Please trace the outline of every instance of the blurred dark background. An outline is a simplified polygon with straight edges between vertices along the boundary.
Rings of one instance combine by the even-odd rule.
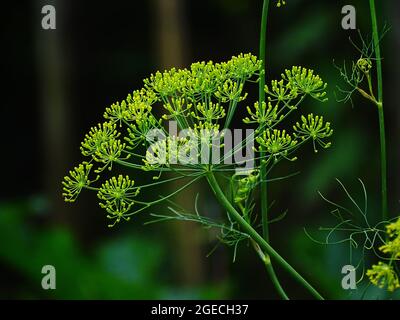
[[[125,98],[128,93],[142,86],[142,79],[153,72],[174,66],[184,67],[197,60],[226,60],[240,52],[257,54],[262,0],[221,0],[81,1],[17,1],[3,11],[3,36],[2,135],[2,186],[0,196],[0,298],[134,299],[139,298],[278,298],[254,252],[244,244],[239,247],[237,261],[232,263],[233,249],[221,246],[210,256],[206,256],[216,244],[215,234],[188,223],[170,223],[142,226],[148,219],[147,213],[111,229],[93,194],[83,193],[76,204],[65,204],[61,197],[61,180],[68,170],[81,161],[79,144],[89,128],[101,121],[104,108]],[[358,59],[359,54],[349,41],[349,36],[358,41],[357,32],[341,29],[341,8],[348,3],[357,8],[357,26],[367,38],[371,34],[368,1],[322,1],[288,0],[284,8],[271,7],[268,25],[267,60],[267,77],[274,80],[287,66],[300,65],[315,69],[328,84],[329,102],[321,105],[308,99],[303,111],[323,114],[335,130],[332,148],[314,155],[311,148],[302,151],[297,162],[284,165],[273,176],[302,172],[290,180],[270,184],[270,199],[277,200],[270,213],[275,217],[288,208],[287,218],[271,226],[273,246],[329,298],[350,298],[356,296],[341,289],[341,267],[349,262],[348,245],[322,246],[311,241],[304,232],[332,222],[329,205],[318,196],[318,190],[331,199],[345,199],[334,178],[339,178],[362,201],[362,194],[356,178],[361,178],[367,186],[371,221],[376,221],[380,209],[379,139],[377,111],[365,100],[355,96],[354,106],[336,102],[334,91],[342,82],[332,62]],[[400,129],[398,99],[400,60],[400,2],[393,1],[377,1],[380,27],[386,22],[391,29],[383,40],[384,92],[388,147],[390,207],[393,215],[398,215],[400,158],[398,144]],[[195,192],[200,192],[200,202],[206,210],[219,212],[219,208],[205,186],[201,184],[177,199],[187,207],[192,205]],[[42,265],[53,264],[57,271],[57,289],[44,291],[40,286]],[[57,30],[41,29],[41,7],[46,4],[54,5],[57,11]],[[288,275],[276,268],[291,297],[308,298],[307,294]],[[375,298],[379,293],[371,288],[367,297]]]

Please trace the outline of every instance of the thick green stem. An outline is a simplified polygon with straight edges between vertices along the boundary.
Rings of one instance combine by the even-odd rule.
[[[316,298],[323,301],[323,297],[319,294],[317,290],[310,285],[283,257],[278,254],[252,226],[245,221],[237,210],[236,210],[225,196],[212,172],[208,172],[207,175],[207,180],[217,199],[223,206],[227,211],[232,219],[236,221],[240,226],[251,238],[254,241],[259,245],[261,249],[267,253],[270,257],[274,259],[288,272]]]
[[[374,48],[375,55],[377,68],[378,94],[378,110],[379,118],[380,140],[380,147],[381,169],[381,180],[382,214],[382,219],[387,221],[388,217],[388,209],[387,186],[387,160],[386,147],[385,126],[383,104],[383,91],[382,62],[380,48],[380,40],[377,19],[375,4],[375,0],[369,0],[371,16]]]

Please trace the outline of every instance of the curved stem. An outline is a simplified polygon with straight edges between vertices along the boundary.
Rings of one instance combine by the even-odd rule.
[[[212,172],[207,172],[207,180],[217,199],[223,206],[227,211],[232,219],[234,219],[240,226],[260,247],[264,251],[275,260],[288,272],[302,285],[313,295],[316,299],[323,300],[323,298],[314,287],[313,287],[281,256],[277,253],[253,227],[245,221],[237,210],[236,210],[225,196]]]
[[[385,125],[383,105],[383,85],[382,66],[382,62],[380,48],[380,41],[378,28],[376,11],[375,6],[375,0],[369,0],[371,16],[374,49],[376,61],[377,69],[378,93],[378,112],[379,118],[380,140],[380,147],[381,169],[381,186],[382,208],[382,216],[383,220],[388,220],[388,210],[387,187],[387,159],[386,148]]]

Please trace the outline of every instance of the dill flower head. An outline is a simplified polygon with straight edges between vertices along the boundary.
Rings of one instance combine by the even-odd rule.
[[[372,283],[380,288],[387,288],[388,291],[392,292],[400,287],[399,279],[392,266],[387,264],[380,261],[377,265],[373,265],[371,269],[368,270],[366,274],[369,278]]]
[[[107,121],[89,129],[80,147],[82,155],[90,158],[90,162],[83,164],[71,171],[70,176],[63,179],[65,201],[74,201],[83,188],[97,192],[101,207],[106,210],[110,219],[115,219],[113,225],[123,219],[128,220],[130,216],[160,201],[146,203],[132,200],[140,191],[128,176],[117,175],[103,183],[100,188],[92,186],[88,176],[91,169],[97,163],[96,173],[102,173],[106,168],[110,171],[124,167],[145,171],[155,171],[154,179],[164,184],[165,179],[160,179],[163,172],[174,172],[193,171],[193,175],[218,169],[228,172],[237,168],[222,167],[220,152],[233,147],[224,140],[230,137],[226,133],[233,121],[239,105],[247,96],[245,88],[247,82],[257,82],[263,72],[262,61],[252,54],[239,54],[224,62],[216,63],[210,61],[192,63],[189,68],[168,70],[154,73],[144,80],[142,88],[131,92],[124,100],[111,104],[102,115]],[[265,158],[254,162],[257,167],[248,176],[237,181],[236,204],[244,205],[243,212],[251,212],[246,200],[259,181],[259,165],[267,163],[269,158],[277,163],[280,159],[296,160],[288,157],[308,138],[323,144],[322,139],[332,134],[329,123],[323,123],[322,118],[310,116],[295,128],[296,136],[278,129],[277,125],[299,106],[305,96],[309,95],[323,102],[325,83],[311,70],[300,67],[292,67],[278,80],[272,80],[264,89],[268,98],[266,102],[255,102],[251,108],[247,107],[248,115],[242,121],[247,124],[255,124],[256,128],[252,137],[258,144],[256,150],[265,153]],[[247,147],[247,139],[235,146],[235,153],[239,154],[238,148]],[[131,206],[135,203],[141,207],[131,213]],[[224,165],[229,166],[227,159],[224,154]],[[167,124],[165,120],[174,120]]]
[[[175,68],[171,68],[173,69],[167,70],[162,73],[158,71],[154,74],[151,74],[150,77],[144,80],[145,89],[149,90],[153,92],[162,99],[172,96],[176,93],[180,91],[187,75],[187,72],[184,70],[178,70]]]
[[[271,102],[268,103],[268,108],[266,103],[262,101],[261,107],[258,101],[254,103],[254,111],[247,105],[247,111],[250,117],[243,118],[243,122],[247,124],[253,123],[257,123],[261,125],[265,124],[269,126],[283,119],[283,115],[278,116],[278,105],[273,106]]]
[[[261,61],[257,59],[257,57],[249,53],[245,54],[242,53],[237,56],[233,56],[230,61],[220,65],[226,66],[229,76],[236,80],[240,80],[243,81],[247,80],[255,74],[259,74],[262,67]]]
[[[62,183],[64,192],[61,194],[66,202],[74,202],[77,198],[84,187],[88,186],[99,178],[98,175],[95,180],[89,180],[89,175],[92,168],[94,165],[86,162],[82,163],[69,172],[69,176],[65,176]]]
[[[271,130],[267,129],[269,130],[264,131],[262,136],[258,137],[256,139],[259,144],[264,147],[268,153],[275,157],[280,156],[286,156],[289,150],[293,149],[297,145],[297,140],[293,139],[291,135],[290,135],[284,130],[279,130],[277,129]],[[258,149],[261,150],[261,147]]]
[[[246,98],[247,94],[246,92],[242,97],[241,95],[244,85],[243,83],[239,83],[234,81],[230,79],[227,79],[223,84],[223,85],[218,86],[216,93],[215,91],[215,96],[222,102],[227,102],[235,100],[239,101],[243,101]]]
[[[114,123],[119,122],[120,126],[121,126],[123,121],[129,121],[130,119],[130,115],[125,101],[120,102],[122,103],[118,102],[113,103],[110,107],[107,107],[104,113],[104,118]]]
[[[370,59],[366,58],[360,58],[357,62],[357,66],[363,73],[367,75],[370,71],[372,67],[372,63]]]
[[[122,153],[127,145],[118,139],[112,139],[108,141],[103,143],[102,143],[100,147],[93,156],[93,159],[98,162],[103,164],[103,167],[96,169],[95,173],[96,172],[100,172],[107,168],[111,170],[114,162],[121,159],[125,160],[129,158],[130,154],[123,158],[122,157]]]
[[[395,240],[388,241],[378,249],[384,253],[389,254],[392,258],[393,259],[400,259],[400,236],[399,236],[394,239]]]
[[[190,103],[185,103],[187,102],[184,98],[180,98],[172,97],[169,102],[166,103],[162,106],[168,111],[168,114],[165,114],[161,117],[166,120],[171,119],[175,119],[181,117],[185,117],[190,109],[192,108],[192,104]]]
[[[328,85],[321,79],[319,75],[315,74],[313,70],[298,66],[293,66],[292,69],[286,69],[285,72],[281,75],[282,79],[286,80],[289,84],[291,89],[296,89],[299,94],[303,93],[309,95],[315,99],[322,101],[326,101],[326,94],[325,90]]]
[[[158,141],[151,145],[149,149],[146,153],[146,158],[141,160],[144,162],[143,170],[148,171],[163,167],[170,167],[171,165],[180,163],[179,159],[180,160],[186,157],[194,149],[193,140],[181,137],[169,136],[164,139]],[[194,162],[196,159],[189,157],[189,162]],[[197,153],[195,155],[197,158]]]
[[[124,123],[134,122],[138,123],[145,121],[149,115],[152,109],[152,105],[158,100],[156,94],[151,90],[147,90],[143,88],[140,90],[135,90],[132,94],[128,94],[127,98],[121,102],[113,103],[110,107],[106,108],[103,117],[113,123],[117,123],[118,122],[121,127],[123,122]]]
[[[390,255],[391,259],[396,259],[396,260],[400,259],[400,218],[395,222],[391,223],[386,226],[387,236],[388,234],[389,239],[386,243],[379,248],[382,252]]]
[[[84,140],[81,144],[80,148],[82,155],[87,156],[92,156],[96,154],[101,148],[103,144],[115,139],[120,136],[116,129],[116,125],[111,122],[107,122],[100,124],[96,127],[91,128],[88,134],[86,134]]]
[[[314,116],[313,114],[309,114],[307,117],[303,116],[301,117],[302,123],[297,122],[293,127],[294,131],[295,131],[294,136],[299,139],[304,140],[311,138],[313,140],[314,150],[316,153],[317,151],[315,144],[316,141],[322,148],[327,148],[331,146],[331,142],[325,142],[324,140],[332,135],[333,131],[330,126],[330,122],[324,122],[323,117],[321,116]]]
[[[269,94],[268,100],[271,101],[289,101],[297,98],[299,91],[297,87],[293,86],[293,82],[289,81],[286,81],[283,79],[279,80],[272,80],[271,83],[270,87],[266,85],[265,87],[265,91]]]
[[[387,287],[387,290],[391,292],[400,287],[399,280],[393,265],[396,261],[400,260],[400,218],[394,222],[387,225],[386,228],[388,238],[385,243],[381,246],[379,248],[380,251],[391,257],[388,260],[391,262],[388,264],[380,261],[377,265],[373,265],[371,269],[366,272],[367,276],[369,276],[371,282],[381,288]]]
[[[386,227],[387,233],[391,238],[396,237],[400,237],[400,218],[396,221],[387,225]]]
[[[97,196],[101,201],[99,204],[101,208],[105,209],[108,213],[107,218],[111,219],[115,219],[114,223],[108,226],[113,226],[123,218],[128,221],[129,217],[124,216],[130,209],[134,203],[134,198],[140,193],[140,188],[134,187],[134,181],[127,176],[120,175],[117,177],[113,177],[102,184],[102,185],[98,192]]]
[[[224,107],[218,103],[215,103],[211,102],[209,103],[198,103],[196,106],[195,111],[191,112],[192,117],[198,120],[203,121],[210,123],[214,122],[225,117],[226,113]]]

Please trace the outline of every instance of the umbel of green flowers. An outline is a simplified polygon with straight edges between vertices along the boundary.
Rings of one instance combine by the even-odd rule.
[[[396,262],[400,260],[400,218],[396,221],[391,223],[386,226],[386,231],[388,240],[379,249],[382,253],[386,254],[387,258],[383,261],[379,261],[378,264],[373,265],[366,273],[372,283],[377,286],[381,288],[385,288],[392,293],[395,290],[400,288],[400,284],[398,276],[396,272]]]
[[[105,121],[90,129],[83,139],[80,149],[82,154],[86,159],[69,173],[63,180],[64,199],[69,202],[74,202],[83,189],[96,191],[100,207],[105,209],[108,218],[113,220],[112,226],[170,197],[180,191],[186,186],[210,172],[224,171],[225,175],[235,177],[235,165],[231,164],[206,162],[173,164],[169,162],[157,163],[156,157],[176,157],[180,152],[188,153],[196,149],[196,143],[185,137],[180,137],[168,134],[167,129],[168,121],[172,120],[177,123],[180,130],[186,129],[196,137],[200,137],[200,131],[209,130],[214,138],[224,129],[229,129],[238,108],[248,97],[245,86],[257,82],[261,72],[261,61],[251,54],[240,54],[225,62],[198,62],[185,69],[172,69],[152,74],[145,80],[143,87],[130,93],[125,100],[114,103],[105,109],[104,116]],[[312,142],[315,152],[318,146],[326,149],[331,143],[325,140],[332,135],[332,130],[322,117],[312,113],[301,117],[299,121],[285,128],[282,123],[293,112],[298,109],[308,96],[318,102],[326,101],[325,94],[326,83],[310,69],[296,66],[283,72],[280,79],[272,81],[264,88],[268,98],[266,103],[255,102],[251,106],[245,105],[240,107],[247,114],[241,121],[255,130],[253,135],[247,138],[254,140],[255,164],[254,169],[249,171],[249,176],[233,184],[232,194],[236,195],[231,203],[249,216],[255,207],[247,200],[263,178],[258,174],[261,161],[268,166],[269,170],[282,160],[296,160],[294,153],[307,142]],[[187,184],[167,196],[157,198],[152,202],[140,202],[136,198],[145,188],[171,181],[171,179],[191,179]],[[137,187],[130,174],[126,175],[127,169],[152,172],[155,182]],[[149,139],[149,135],[155,128],[163,132],[164,138],[157,141]],[[245,149],[248,139],[233,147],[235,152]],[[175,174],[175,178],[162,179],[164,171]],[[211,145],[216,142],[206,141],[204,137],[199,143]],[[219,147],[224,148],[222,139]],[[258,152],[264,155],[261,160]],[[125,170],[122,176],[121,169]]]

